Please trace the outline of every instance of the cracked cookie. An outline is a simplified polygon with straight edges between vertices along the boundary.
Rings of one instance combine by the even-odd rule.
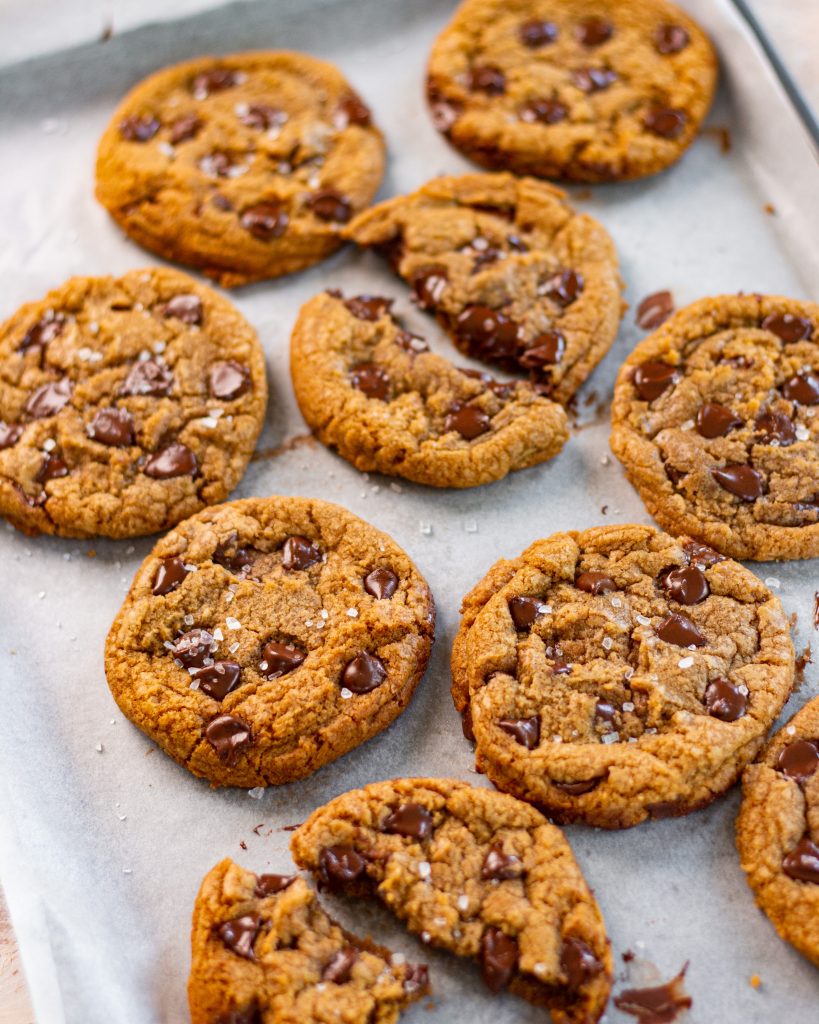
[[[694,139],[712,101],[717,75],[717,57],[707,37],[692,19],[666,0],[465,0],[433,46],[428,65],[427,92],[434,125],[456,147],[480,165],[550,178],[595,182],[637,178],[660,171],[678,159]]]
[[[345,237],[384,253],[395,271],[412,286],[417,305],[433,314],[459,348],[471,357],[528,373],[541,391],[559,402],[567,402],[612,345],[623,311],[617,256],[611,237],[595,219],[575,212],[559,189],[532,179],[518,179],[508,174],[470,174],[433,179],[413,194],[391,199],[359,215],[345,230]]]
[[[337,505],[305,498],[274,497],[246,499],[209,509],[185,521],[160,540],[140,568],[107,639],[105,665],[109,686],[123,713],[180,764],[214,784],[250,787],[277,785],[306,776],[380,732],[404,710],[426,667],[434,634],[434,608],[429,588],[409,558],[389,537]]]
[[[687,533],[733,558],[762,560],[807,558],[819,555],[819,390],[819,304],[787,298],[756,295],[730,295],[703,299],[678,312],[632,351],[620,371],[613,398],[611,446],[657,523],[674,534]]]
[[[778,600],[747,568],[692,540],[673,538],[648,526],[624,525],[557,534],[532,544],[518,559],[498,561],[463,600],[461,625],[452,652],[453,699],[458,710],[470,716],[478,766],[496,786],[543,808],[554,820],[614,828],[630,827],[646,819],[682,815],[706,805],[731,787],[763,744],[767,733],[792,689],[795,661],[786,617]]]
[[[303,54],[280,51],[261,51],[203,58],[160,70],[136,86],[121,103],[100,142],[97,161],[96,197],[128,235],[145,248],[171,260],[197,267],[227,288],[296,271],[320,261],[341,245],[340,227],[370,202],[380,185],[384,164],[384,142],[366,106],[335,66]]]
[[[504,794],[448,779],[398,779],[347,792],[319,809],[294,833],[291,844],[294,859],[330,890],[357,896],[378,896],[423,942],[478,961],[484,982],[494,995],[506,988],[534,1004],[548,1007],[554,1024],[593,1024],[604,1011],[612,981],[612,958],[601,913],[561,831],[530,806]]]
[[[301,877],[272,874],[256,875],[225,858],[204,879],[194,905],[192,932],[192,962],[188,991],[192,1024],[322,1024],[341,1019],[347,1024],[395,1024],[403,1009],[429,991],[427,966],[409,964],[382,947],[345,931],[324,912],[313,890]]]
[[[264,358],[254,330],[227,300],[184,274],[167,268],[131,271],[119,279],[75,277],[39,301],[26,304],[0,328],[0,513],[22,532],[81,537],[100,535],[118,538],[142,535],[165,529],[206,506],[223,500],[242,478],[263,422],[267,399]]]
[[[302,307],[291,338],[291,373],[297,401],[306,421],[321,440],[361,471],[376,471],[439,487],[470,487],[500,479],[513,470],[534,466],[555,456],[569,437],[565,410],[524,382],[499,382],[480,372],[459,369],[441,356],[430,352],[424,340],[403,330],[391,311],[392,300],[374,296],[359,296],[344,300],[338,291],[319,294]]]
[[[810,701],[773,737],[755,763],[746,768],[743,777],[743,801],[737,821],[737,845],[742,867],[758,904],[783,938],[819,967],[819,696]]]

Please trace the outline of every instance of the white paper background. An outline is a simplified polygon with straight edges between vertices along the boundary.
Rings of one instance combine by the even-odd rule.
[[[649,521],[643,507],[608,453],[607,411],[577,434],[554,462],[473,491],[441,493],[404,483],[397,495],[382,478],[368,481],[317,444],[252,464],[236,496],[286,493],[334,499],[387,531],[410,552],[431,584],[440,610],[438,637],[429,671],[408,711],[388,731],[315,776],[252,800],[242,791],[213,791],[170,761],[120,715],[106,687],[101,656],[106,632],[139,561],[153,541],[80,543],[0,531],[0,868],[40,1024],[154,1024],[185,1021],[189,916],[203,874],[225,854],[254,869],[288,870],[288,833],[281,831],[342,790],[394,775],[450,774],[481,785],[449,697],[448,659],[460,598],[497,557],[515,555],[536,536],[606,522]],[[138,78],[164,64],[202,53],[265,46],[304,49],[337,62],[366,97],[387,136],[391,160],[381,197],[415,188],[434,174],[468,168],[433,130],[421,98],[425,54],[454,4],[438,0],[350,0],[317,10],[312,0],[240,4],[180,23],[146,28],[0,71],[0,317],[74,273],[119,273],[152,260],[121,236],[92,196],[94,149],[115,102]],[[632,306],[651,291],[670,286],[679,306],[707,294],[743,289],[818,297],[817,166],[799,127],[727,0],[689,0],[686,6],[706,24],[720,44],[727,80],[710,122],[730,125],[734,149],[724,157],[712,137],[701,138],[678,168],[644,182],[601,188],[578,205],[601,218],[616,239]],[[653,960],[667,977],[689,959],[694,1022],[731,1024],[814,1019],[819,993],[819,973],[777,938],[743,881],[733,844],[736,792],[704,812],[616,834],[574,827],[568,836],[603,907],[616,956],[630,948]],[[430,322],[410,307],[406,290],[375,257],[348,250],[305,274],[234,293],[234,300],[258,329],[267,357],[272,397],[261,447],[273,447],[305,429],[292,397],[287,370],[287,339],[299,304],[326,286],[394,295],[400,311],[442,351],[452,351]],[[411,1024],[435,1020],[491,1024],[544,1019],[514,997],[487,998],[472,967],[430,952],[438,1010],[431,1016],[418,1006],[404,1018]],[[815,563],[751,567],[763,577],[778,576],[786,611],[798,613],[797,650],[811,639]],[[381,911],[337,906],[340,916],[417,959],[425,952]],[[639,338],[631,311],[614,347],[586,389],[608,397],[618,364]],[[787,706],[789,715],[817,690],[817,671],[809,665],[806,684]],[[763,976],[761,991],[748,985],[753,973]],[[765,202],[775,203],[779,216],[765,215]]]

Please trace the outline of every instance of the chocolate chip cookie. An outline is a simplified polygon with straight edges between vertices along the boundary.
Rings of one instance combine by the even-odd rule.
[[[737,822],[737,844],[743,869],[758,904],[771,920],[781,936],[819,967],[819,700],[818,696],[804,706],[771,740],[756,762],[746,768],[743,777],[744,798]]]
[[[306,776],[381,731],[404,710],[426,667],[434,633],[434,610],[429,588],[409,558],[390,538],[337,505],[303,498],[270,497],[231,502],[190,518],[160,540],[139,571],[107,638],[106,672],[110,688],[123,713],[189,771],[218,785],[253,787],[280,784]]]
[[[377,896],[426,943],[478,961],[486,987],[494,994],[506,988],[537,1005],[549,1007],[554,1024],[593,1024],[605,1009],[612,978],[612,959],[601,913],[561,831],[531,807],[504,794],[448,779],[397,779],[345,793],[318,810],[295,832],[291,844],[295,862],[311,871],[326,888],[355,896]]]
[[[660,171],[678,159],[692,142],[710,106],[717,78],[717,57],[707,37],[692,19],[666,0],[465,0],[433,46],[428,66],[427,93],[434,124],[454,146],[481,165],[550,178],[597,182],[637,178]]]
[[[427,966],[408,964],[382,947],[345,931],[325,913],[310,885],[296,875],[264,874],[257,876],[225,858],[206,875],[194,905],[192,935],[192,962],[188,991],[192,1024],[322,1024],[335,1019],[350,1024],[394,1024],[405,1007],[429,990]]]
[[[302,269],[324,258],[340,246],[340,227],[372,200],[384,171],[384,143],[367,107],[335,66],[303,54],[280,51],[259,51],[216,57],[205,57],[161,70],[137,85],[122,102],[99,143],[96,196],[126,233],[144,247],[168,259],[195,266],[228,288]]]
[[[703,299],[677,313],[631,352],[619,373],[612,408],[611,446],[652,515],[673,534],[685,533],[734,558],[765,560],[815,557],[819,552],[819,367],[819,304],[773,296],[737,295]]]
[[[753,758],[792,689],[795,661],[786,617],[778,600],[749,570],[693,540],[672,538],[647,526],[621,525],[560,534],[533,543],[518,559],[498,561],[463,601],[461,625],[452,654],[453,696],[457,709],[470,714],[478,765],[498,787],[542,807],[555,821],[582,821],[604,828],[627,828],[646,819],[682,815],[708,804],[735,783],[745,765]]]
[[[26,304],[0,328],[0,513],[23,532],[83,536],[131,537],[165,529],[204,507],[224,499],[242,477],[264,420],[267,392],[263,354],[254,330],[228,301],[185,275],[174,270],[156,268],[130,272],[121,278],[73,278],[41,300]]]
[[[296,397],[304,417],[318,437],[361,471],[376,471],[439,487],[470,487],[500,479],[511,471],[534,466],[556,455],[568,438],[565,410],[525,382],[499,382],[480,372],[458,369],[443,357],[430,352],[424,340],[405,331],[391,312],[392,300],[366,295],[344,299],[338,291],[318,295],[302,307],[291,338],[291,371]]]
[[[391,199],[362,214],[345,230],[345,236],[384,253],[397,273],[412,286],[418,306],[432,312],[459,348],[472,357],[529,374],[540,390],[561,403],[568,400],[607,352],[616,335],[623,308],[616,250],[608,233],[595,219],[575,212],[559,189],[532,179],[518,179],[508,174],[472,174],[434,179],[413,194]]]

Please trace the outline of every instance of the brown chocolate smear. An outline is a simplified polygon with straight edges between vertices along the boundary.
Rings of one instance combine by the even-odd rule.
[[[528,718],[499,720],[497,725],[525,748],[531,750],[538,746],[540,739],[540,717],[536,715]]]
[[[573,936],[568,936],[564,941],[561,957],[561,968],[567,977],[569,988],[576,991],[583,987],[588,981],[603,970],[603,965],[587,944],[582,940]]]
[[[322,981],[338,984],[343,984],[350,980],[352,968],[358,958],[358,950],[352,946],[346,946],[335,953],[329,962],[324,968],[321,975]]]
[[[289,222],[289,216],[280,204],[271,202],[257,204],[244,210],[240,217],[240,225],[259,241],[268,241],[282,236],[286,230]]]
[[[294,645],[271,641],[266,644],[263,649],[260,670],[263,675],[269,679],[277,678],[293,671],[301,665],[307,657],[306,652]]]
[[[299,876],[295,874],[291,875],[283,875],[272,873],[258,875],[254,892],[257,897],[262,898],[268,897],[276,894],[288,888]]]
[[[803,784],[819,769],[819,743],[803,739],[799,739],[787,745],[781,752],[777,760],[776,768],[788,777]]]
[[[550,125],[558,123],[564,120],[568,114],[568,107],[557,99],[545,97],[539,97],[529,101],[520,110],[520,119],[529,123],[538,123]]]
[[[572,81],[579,90],[588,94],[604,90],[610,87],[618,78],[616,72],[607,68],[586,67],[575,70],[571,73]]]
[[[687,963],[680,973],[668,982],[658,986],[623,990],[614,1000],[615,1007],[637,1018],[640,1024],[671,1024],[678,1019],[681,1011],[689,1009],[692,1004],[692,999],[686,992],[684,986],[684,978],[687,967]]]
[[[381,659],[367,652],[360,652],[344,668],[341,679],[341,685],[357,694],[366,694],[379,686],[387,679],[387,671]]]
[[[395,594],[400,579],[392,570],[386,567],[378,567],[370,572],[364,579],[363,583],[365,591],[377,600],[389,599]]]
[[[60,454],[56,452],[52,452],[45,455],[38,471],[35,477],[35,481],[42,484],[50,480],[64,477],[69,474],[69,467]]]
[[[220,702],[241,683],[241,668],[238,663],[231,661],[217,661],[211,666],[203,667],[194,671],[191,678],[199,682],[199,689],[207,695]]]
[[[782,385],[782,392],[785,398],[799,404],[811,406],[819,403],[819,377],[812,373],[808,372],[792,377]]]
[[[307,201],[307,206],[320,220],[337,223],[347,223],[352,217],[354,211],[350,200],[333,188],[324,188],[310,195]]]
[[[696,425],[699,434],[705,438],[712,439],[725,436],[733,430],[743,426],[744,421],[739,417],[728,407],[718,403],[704,403],[698,410],[696,416]]]
[[[673,569],[661,578],[661,583],[667,592],[670,598],[684,605],[693,605],[703,601],[710,595],[710,588],[705,574],[696,566],[687,566]]]
[[[488,415],[475,406],[456,403],[451,409],[446,418],[445,427],[447,431],[457,431],[464,439],[471,441],[491,430],[491,421]]]
[[[761,325],[762,329],[770,331],[779,337],[784,343],[793,343],[811,338],[813,333],[813,323],[808,319],[788,313],[783,314],[771,314],[764,318]]]
[[[664,642],[682,647],[694,646],[698,647],[706,645],[707,638],[690,619],[678,613],[672,613],[657,626],[656,635]]]
[[[617,589],[615,581],[605,573],[593,571],[588,571],[580,574],[575,581],[575,586],[582,591],[595,595],[599,595],[608,593]]]
[[[203,306],[200,298],[194,294],[178,294],[172,298],[161,307],[160,312],[165,319],[174,318],[192,326],[201,325],[203,317]]]
[[[126,409],[112,408],[104,408],[97,411],[87,429],[88,437],[108,446],[121,447],[132,445],[134,441],[134,422],[130,413]]]
[[[517,631],[529,631],[539,616],[543,614],[544,604],[537,598],[522,596],[516,596],[509,600],[508,604],[510,615]]]
[[[233,360],[215,363],[211,368],[209,376],[209,386],[210,394],[215,398],[225,401],[233,401],[249,390],[251,383],[250,373],[247,367]]]
[[[502,313],[482,305],[466,306],[457,317],[455,328],[458,338],[465,342],[469,354],[482,358],[498,361],[507,361],[516,359],[521,343],[519,324]]]
[[[679,372],[677,368],[666,363],[654,361],[648,361],[637,366],[633,373],[632,380],[639,398],[649,402],[653,401],[679,380]]]
[[[583,275],[569,268],[553,275],[539,286],[538,292],[545,295],[560,306],[565,308],[575,302],[583,291],[585,284]]]
[[[229,767],[235,766],[242,754],[252,743],[252,734],[249,726],[241,720],[231,715],[220,715],[213,719],[205,729],[204,734],[222,763]]]
[[[24,351],[33,348],[44,348],[64,331],[67,321],[65,314],[49,310],[34,324],[28,329],[20,346],[20,350]]]
[[[322,555],[321,548],[302,535],[292,535],[285,540],[282,549],[282,568],[286,571],[303,570],[321,561]]]
[[[646,330],[653,330],[660,326],[674,311],[674,302],[670,291],[662,290],[648,296],[642,300],[637,309],[636,320],[637,325]]]
[[[689,33],[682,26],[671,24],[663,24],[656,29],[653,35],[655,49],[662,55],[671,55],[681,52],[690,42]]]
[[[500,880],[507,880],[521,877],[525,872],[523,861],[517,855],[504,853],[502,843],[495,843],[490,847],[485,856],[481,869],[481,878],[485,880],[495,879]]]
[[[721,487],[742,500],[750,503],[755,501],[765,493],[765,479],[759,471],[747,464],[730,464],[724,467],[711,469],[711,474],[713,478]]]
[[[245,126],[255,130],[266,131],[280,126],[288,120],[287,115],[282,109],[266,104],[250,104],[246,111],[239,115],[239,121]]]
[[[237,75],[233,70],[226,68],[215,68],[209,71],[200,73],[194,77],[191,88],[195,97],[199,99],[205,98],[213,93],[223,91],[234,86],[238,83]]]
[[[416,803],[403,803],[383,821],[382,831],[393,834],[397,834],[420,841],[428,838],[432,830],[432,815],[426,808]]]
[[[555,780],[551,780],[553,785],[558,789],[570,796],[578,796],[592,791],[603,781],[603,777],[597,777],[586,780],[581,780],[570,782],[564,782]]]
[[[352,883],[364,876],[366,868],[366,859],[352,847],[339,845],[323,848],[319,856],[319,872],[327,888],[331,891],[342,891]]]
[[[350,376],[350,383],[369,398],[386,402],[390,395],[390,378],[388,372],[375,363],[370,362],[359,364],[351,369]]]
[[[686,555],[691,562],[695,562],[702,566],[709,567],[723,561],[727,558],[710,547],[698,541],[690,540],[684,543],[683,548]]]
[[[468,74],[468,88],[472,91],[479,91],[489,95],[499,95],[505,93],[506,81],[503,71],[496,67],[490,65],[474,66]]]
[[[73,388],[69,378],[63,377],[57,380],[41,385],[30,394],[25,404],[25,412],[34,419],[46,418],[56,415],[70,400]]]
[[[135,395],[148,395],[156,397],[163,397],[169,395],[173,384],[173,377],[171,371],[164,362],[152,358],[148,358],[134,363],[119,391],[120,395],[126,396]]]
[[[558,34],[558,28],[554,23],[544,19],[532,18],[520,24],[518,32],[519,39],[522,44],[533,49],[547,45],[555,40]]]
[[[122,138],[128,141],[143,143],[148,141],[156,135],[161,126],[158,119],[150,115],[142,116],[131,115],[124,118],[119,125],[119,133]]]
[[[168,479],[183,476],[194,476],[198,470],[196,455],[186,446],[178,442],[174,442],[148,457],[144,463],[143,470],[145,474],[155,479]]]
[[[383,297],[367,295],[359,295],[346,300],[344,304],[352,315],[359,319],[373,322],[385,315],[389,315],[394,300]]]
[[[746,695],[727,679],[719,676],[707,685],[704,696],[704,704],[709,715],[725,722],[735,722],[746,713],[748,700]]]
[[[520,355],[519,360],[521,366],[527,369],[539,369],[547,365],[553,365],[559,363],[565,354],[566,344],[564,336],[558,331],[547,331],[534,338],[530,346]]]
[[[216,646],[216,642],[210,632],[201,628],[195,628],[180,635],[169,649],[171,654],[186,668],[198,668],[203,667],[206,661],[211,659],[213,650]]]
[[[796,433],[794,423],[788,415],[780,411],[768,409],[759,413],[755,420],[755,427],[758,435],[757,440],[762,443],[769,444],[774,441],[781,447],[787,447],[796,442]]]
[[[367,105],[355,94],[350,92],[340,101],[336,109],[341,126],[356,125],[362,127],[368,127],[371,123],[371,112]]]
[[[687,117],[684,111],[671,108],[653,108],[645,114],[643,123],[647,130],[660,137],[670,139],[676,139],[682,134],[687,122]]]
[[[248,914],[228,921],[218,926],[217,931],[224,945],[235,954],[251,961],[255,959],[253,944],[261,926],[261,920],[259,916],[254,914]]]
[[[819,884],[819,847],[806,834],[796,845],[793,850],[783,858],[782,867],[785,874],[792,879],[810,883]]]
[[[184,565],[182,558],[176,557],[169,557],[162,560],[155,574],[152,585],[152,593],[156,596],[164,596],[178,588],[190,572]]]
[[[480,960],[482,977],[491,994],[497,994],[508,984],[515,972],[518,959],[518,946],[516,941],[494,926],[489,926],[481,937],[480,952]]]
[[[596,47],[610,40],[614,33],[614,26],[606,20],[596,17],[588,17],[578,24],[575,29],[575,38],[583,45],[587,47]]]
[[[179,117],[170,125],[170,142],[174,146],[194,138],[202,126],[202,122],[194,114],[187,114]]]
[[[411,283],[417,303],[423,309],[436,309],[448,285],[448,270],[446,266],[439,264],[431,264],[420,268],[413,273]]]

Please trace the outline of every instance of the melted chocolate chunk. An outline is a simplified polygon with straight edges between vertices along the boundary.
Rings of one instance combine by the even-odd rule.
[[[199,682],[199,689],[207,695],[220,702],[241,683],[241,668],[238,663],[231,661],[217,661],[214,665],[201,668],[194,671],[191,677]]]
[[[588,17],[578,24],[575,29],[575,38],[585,47],[596,47],[610,40],[614,33],[614,26],[606,20],[596,17]]]
[[[515,360],[521,345],[520,325],[502,313],[482,305],[466,306],[458,316],[456,322],[456,331],[459,338],[466,343],[468,353],[481,358],[502,361]]]
[[[236,765],[240,757],[252,743],[252,734],[249,726],[241,720],[231,715],[220,715],[213,719],[204,730],[204,735],[211,745],[220,761],[228,767],[232,767]]]
[[[423,964],[408,964],[406,973],[403,984],[404,991],[408,993],[413,993],[421,991],[425,991],[429,989],[429,973],[427,965]]]
[[[254,548],[237,546],[237,535],[234,530],[226,540],[219,542],[213,552],[211,558],[214,563],[223,567],[235,575],[248,575],[258,553]]]
[[[50,342],[63,333],[68,320],[64,314],[49,310],[44,314],[42,318],[30,327],[27,331],[20,346],[20,350],[24,351],[33,348],[44,349]]]
[[[506,880],[520,878],[525,872],[523,862],[517,855],[504,853],[502,843],[495,843],[489,849],[484,859],[481,869],[481,878],[485,880]]]
[[[705,575],[697,566],[690,565],[685,567],[675,568],[668,572],[661,579],[661,584],[667,592],[670,598],[684,605],[693,605],[703,601],[710,595],[710,588]]]
[[[251,385],[251,379],[249,369],[245,366],[233,360],[229,360],[212,365],[209,376],[209,387],[210,393],[213,397],[223,401],[233,401],[248,391]]]
[[[63,377],[57,380],[41,385],[30,394],[25,404],[25,412],[33,419],[47,418],[55,415],[66,406],[71,397],[73,388],[69,378]]]
[[[261,926],[261,920],[259,916],[254,914],[247,914],[219,925],[217,929],[218,934],[225,946],[237,955],[252,961],[256,959],[253,950],[253,944]]]
[[[684,131],[687,121],[687,117],[684,111],[671,108],[653,108],[645,114],[643,122],[647,130],[660,137],[670,139],[677,139]]]
[[[504,73],[498,68],[490,65],[474,66],[468,74],[468,88],[472,91],[478,91],[490,95],[500,95],[504,93],[506,88],[506,81]]]
[[[38,471],[35,477],[36,482],[43,484],[50,480],[64,477],[69,474],[69,468],[67,464],[59,453],[53,452],[45,455]]]
[[[356,694],[366,694],[379,686],[387,679],[387,671],[382,661],[377,657],[366,652],[360,652],[344,668],[341,679],[341,685]]]
[[[819,403],[819,377],[812,373],[808,372],[793,376],[782,385],[782,393],[786,399],[802,405],[812,406]]]
[[[462,104],[458,101],[444,97],[435,85],[429,84],[427,93],[431,117],[434,127],[440,132],[448,134],[463,112]]]
[[[192,326],[201,325],[203,318],[203,308],[201,300],[196,294],[180,294],[173,297],[159,309],[164,318],[174,318]]]
[[[263,1024],[260,1010],[255,1003],[243,1008],[229,1011],[221,1015],[216,1019],[215,1024]]]
[[[540,720],[538,715],[527,718],[498,720],[498,726],[524,747],[530,750],[534,749],[539,745],[540,737]]]
[[[324,968],[321,975],[322,981],[338,984],[343,984],[350,980],[352,968],[358,958],[358,950],[352,946],[346,946],[335,953],[329,962]]]
[[[533,18],[521,23],[518,32],[519,39],[522,44],[532,49],[540,48],[554,41],[558,34],[558,28],[554,23],[543,19]]]
[[[202,668],[206,662],[212,659],[212,653],[216,646],[216,642],[210,632],[201,628],[195,628],[180,635],[169,650],[173,657],[182,663],[185,668]]]
[[[657,986],[623,990],[613,1001],[617,1008],[637,1018],[641,1024],[671,1024],[678,1019],[680,1011],[690,1009],[693,1000],[685,992],[683,981],[687,964],[680,973],[668,982]]]
[[[564,336],[558,331],[548,331],[539,335],[532,341],[531,346],[522,353],[519,359],[520,365],[527,369],[540,369],[545,366],[559,363],[565,354],[566,344]]]
[[[340,100],[336,110],[336,120],[341,128],[351,125],[366,127],[371,124],[371,112],[367,105],[355,94],[351,92]]]
[[[662,55],[671,55],[681,52],[690,42],[689,33],[682,26],[671,24],[663,24],[656,29],[653,35],[655,49]]]
[[[134,422],[130,413],[126,409],[112,408],[104,408],[97,411],[87,429],[88,436],[92,439],[108,446],[120,447],[131,446],[134,442]]]
[[[781,447],[787,447],[796,442],[796,430],[793,422],[787,414],[774,410],[766,410],[759,413],[755,421],[755,426],[757,433],[757,442],[767,444],[774,442]]]
[[[170,141],[173,146],[178,145],[195,137],[202,126],[202,122],[194,114],[187,114],[179,117],[170,125]]]
[[[518,958],[518,946],[516,941],[494,926],[489,926],[481,937],[480,954],[481,974],[486,985],[492,994],[498,994],[510,981],[516,970]]]
[[[417,304],[423,309],[431,310],[437,307],[448,285],[448,270],[446,266],[438,264],[433,264],[421,267],[413,273],[411,282]]]
[[[164,362],[157,359],[149,358],[137,362],[133,365],[119,391],[121,396],[142,395],[148,395],[156,397],[163,397],[169,395],[174,382],[171,371]]]
[[[320,220],[337,223],[347,223],[352,217],[354,211],[350,200],[333,188],[325,188],[314,193],[307,199],[307,206]]]
[[[636,322],[640,327],[646,330],[653,330],[660,326],[674,311],[673,298],[669,290],[662,290],[648,296],[642,300],[637,309]]]
[[[700,566],[709,567],[726,560],[726,557],[708,546],[697,541],[689,540],[684,543],[683,548],[686,555],[691,562],[697,562]]]
[[[491,421],[488,415],[475,406],[457,403],[452,406],[445,420],[445,427],[447,431],[456,431],[466,440],[471,441],[491,430]]]
[[[352,315],[359,319],[374,322],[384,315],[389,315],[394,300],[383,297],[366,295],[359,295],[346,300],[344,304]]]
[[[724,677],[718,677],[709,683],[704,693],[704,704],[709,715],[725,722],[735,722],[746,713],[748,700],[746,695],[741,692],[737,687]]]
[[[608,593],[617,589],[615,581],[605,573],[592,571],[588,571],[580,574],[575,581],[575,586],[582,591],[595,595],[599,595]]]
[[[312,542],[308,538],[298,535],[292,535],[285,540],[282,549],[282,568],[287,571],[303,570],[321,561],[322,555],[320,547]]]
[[[595,716],[606,722],[612,723],[616,721],[618,710],[613,704],[598,699],[595,706]]]
[[[319,871],[326,888],[336,892],[341,891],[364,876],[366,869],[366,859],[351,846],[336,845],[322,849],[319,858]]]
[[[303,663],[307,656],[305,651],[291,644],[286,644],[271,641],[266,644],[262,651],[262,660],[260,666],[260,672],[268,679],[278,678],[293,671]]]
[[[173,442],[147,458],[144,463],[143,472],[154,479],[169,479],[184,476],[195,476],[198,470],[196,455],[186,446],[178,442]]]
[[[571,76],[573,83],[580,91],[589,94],[605,90],[611,86],[618,78],[616,72],[608,68],[585,67],[572,71]]]
[[[800,739],[787,745],[781,752],[777,760],[777,769],[790,778],[801,783],[806,782],[819,768],[819,742]]]
[[[568,107],[557,99],[545,97],[531,99],[520,110],[520,119],[528,123],[555,124],[564,120],[568,114]]]
[[[202,172],[211,177],[231,177],[235,166],[230,155],[224,152],[218,151],[204,155],[198,160],[197,165]]]
[[[365,591],[377,600],[389,599],[395,594],[400,579],[392,570],[386,567],[378,567],[369,573],[364,579],[363,583]]]
[[[190,572],[185,567],[182,559],[178,557],[167,557],[161,562],[154,577],[152,585],[152,593],[156,596],[163,596],[177,589]]]
[[[382,825],[382,831],[393,834],[397,834],[420,841],[428,838],[431,833],[433,822],[431,813],[424,807],[416,803],[406,803],[401,805],[385,819]]]
[[[543,614],[544,606],[540,600],[532,597],[517,596],[510,599],[508,603],[509,611],[516,629],[521,632],[530,630],[539,616]]]
[[[785,874],[795,880],[819,885],[819,846],[812,841],[806,834],[796,845],[793,850],[783,858],[782,867]]]
[[[656,635],[664,642],[682,647],[694,646],[698,647],[706,645],[707,638],[690,619],[678,613],[672,613],[657,626]]]
[[[762,329],[770,331],[786,343],[793,343],[811,338],[813,333],[813,324],[809,319],[796,316],[789,313],[783,314],[771,314],[764,318],[761,325]]]
[[[754,502],[765,493],[765,479],[759,471],[747,464],[730,464],[724,467],[711,469],[711,474],[714,480],[725,490],[746,502]]]
[[[191,86],[192,93],[198,99],[202,99],[214,93],[226,90],[238,84],[239,79],[236,72],[227,68],[215,68],[206,72],[200,73],[194,77]]]
[[[254,130],[266,131],[279,127],[287,121],[288,116],[282,109],[266,104],[251,104],[239,116],[240,123]]]
[[[123,119],[119,125],[119,133],[122,138],[128,141],[143,143],[148,141],[154,137],[160,129],[161,125],[158,119],[150,115],[142,116],[131,115]]]
[[[583,275],[570,269],[556,273],[540,285],[538,292],[544,294],[554,302],[564,308],[575,302],[583,291],[585,284]]]
[[[388,402],[390,395],[390,376],[385,370],[374,362],[357,364],[350,372],[350,383],[357,389],[365,394],[368,398]]]
[[[631,378],[639,398],[648,402],[654,401],[670,387],[679,380],[679,371],[674,367],[665,363],[653,361],[647,361],[636,367]]]
[[[698,410],[696,416],[696,425],[699,434],[705,438],[712,439],[725,436],[733,430],[743,426],[744,421],[729,408],[717,403],[705,403]]]
[[[573,796],[578,796],[593,791],[603,780],[603,776],[586,780],[581,780],[570,782],[566,782],[551,780],[554,786],[568,795]]]
[[[240,215],[240,225],[255,238],[264,242],[280,237],[285,233],[289,222],[289,216],[280,204],[271,202],[257,204],[247,209]]]
[[[561,957],[561,969],[566,976],[569,989],[578,990],[603,970],[603,965],[590,948],[583,940],[573,936],[569,936],[564,941]]]
[[[286,876],[272,873],[267,873],[257,877],[254,893],[257,897],[262,898],[268,897],[276,894],[288,888],[299,876],[295,874]]]

